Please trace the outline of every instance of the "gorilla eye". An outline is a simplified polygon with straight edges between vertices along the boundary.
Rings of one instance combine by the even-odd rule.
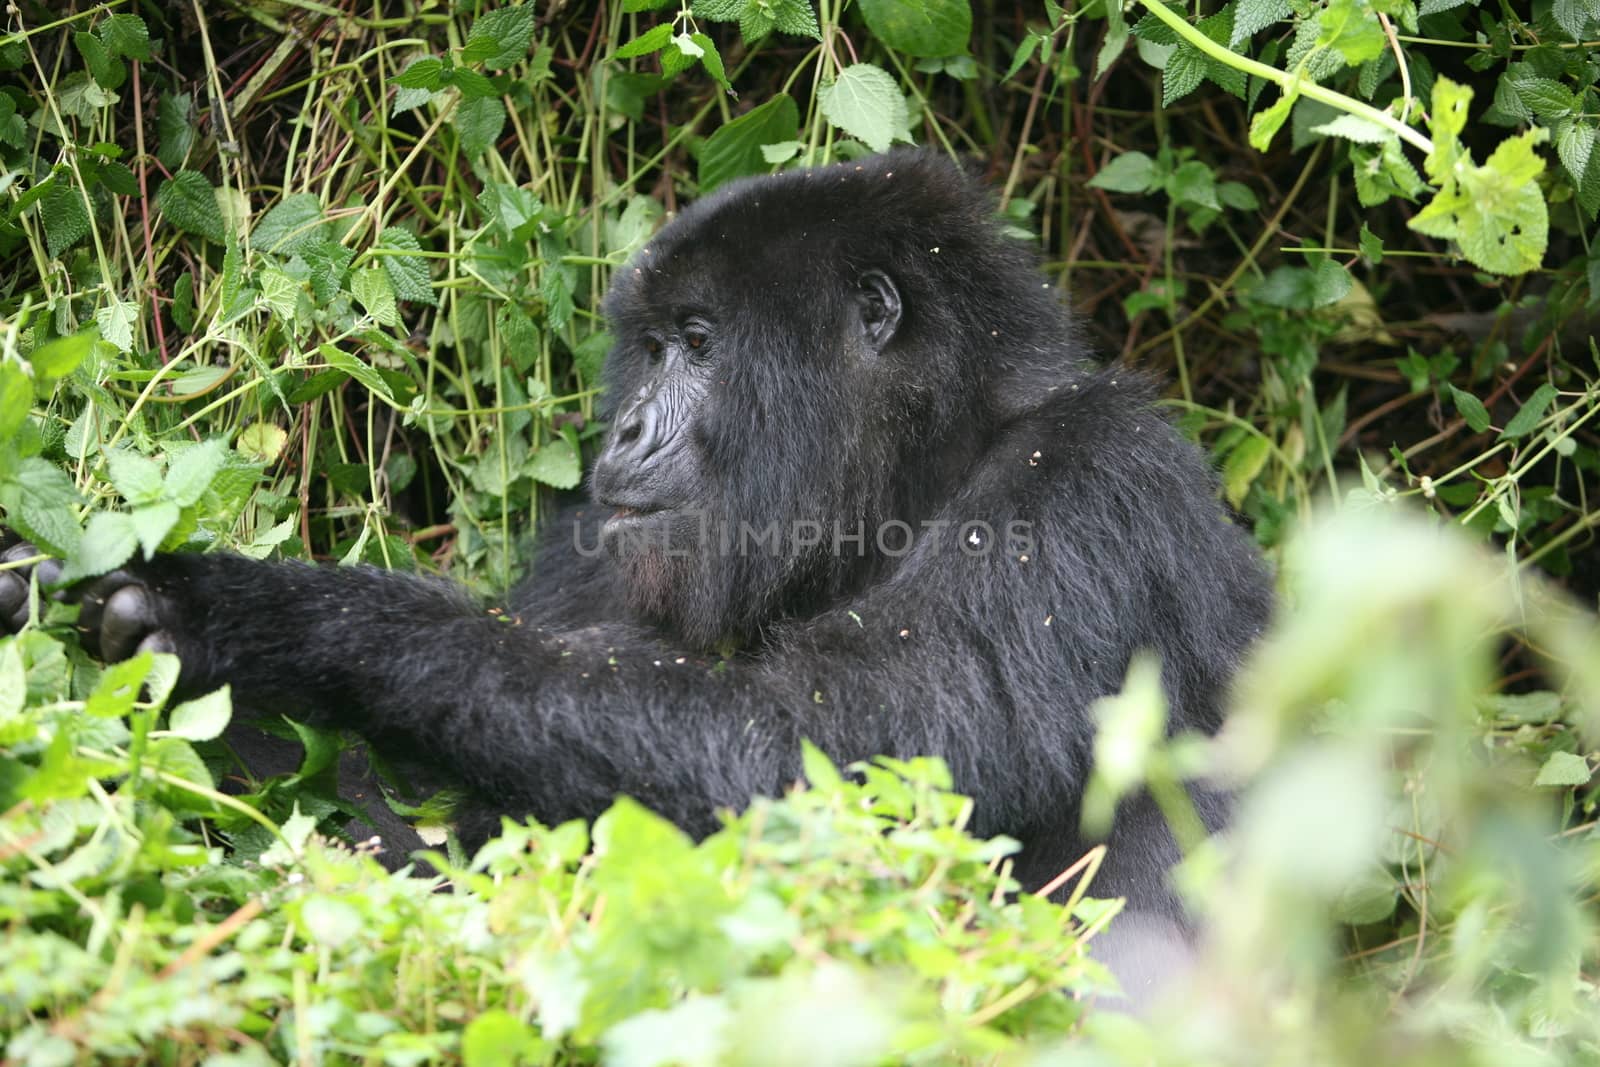
[[[691,349],[701,349],[708,339],[708,335],[702,330],[691,328],[685,332],[684,339]]]
[[[662,345],[659,339],[652,337],[646,339],[645,346],[646,351],[653,359],[660,357],[662,350]]]

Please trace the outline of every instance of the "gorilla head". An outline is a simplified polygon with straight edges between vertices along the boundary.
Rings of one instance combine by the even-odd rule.
[[[1032,256],[1013,242],[996,240],[986,200],[949,159],[903,152],[856,164],[735,183],[686,209],[621,271],[604,305],[616,342],[607,366],[612,430],[591,478],[596,501],[616,511],[603,531],[635,609],[699,644],[748,643],[772,618],[804,614],[870,580],[883,563],[877,533],[890,520],[914,527],[956,489],[1006,411],[1065,384],[1075,369],[1058,358],[1068,325],[1052,291],[1035,279],[1019,290],[1016,277],[1038,278]]]

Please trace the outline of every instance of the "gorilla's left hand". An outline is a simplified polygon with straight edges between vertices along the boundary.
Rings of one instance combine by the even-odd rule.
[[[172,634],[162,623],[164,600],[133,572],[121,569],[48,594],[55,599],[81,604],[77,628],[85,649],[92,655],[107,662],[121,661],[141,651],[174,651]],[[0,555],[0,565],[14,565],[0,572],[0,633],[17,634],[29,619],[31,578],[37,577],[41,591],[60,582],[63,568],[59,560],[43,557],[39,548],[7,531],[0,531],[0,543],[10,543]]]

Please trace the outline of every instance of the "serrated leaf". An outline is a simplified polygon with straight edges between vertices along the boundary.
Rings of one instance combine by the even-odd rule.
[[[441,78],[446,84],[455,88],[466,98],[483,98],[495,96],[497,92],[492,81],[482,74],[469,69],[457,67],[446,71]]]
[[[321,203],[313,193],[289,194],[260,217],[250,233],[251,243],[256,249],[287,255],[299,253],[318,244],[325,239]]]
[[[179,168],[188,155],[194,141],[195,129],[192,116],[193,106],[192,97],[188,94],[179,94],[163,91],[157,104],[156,127],[158,144],[157,157],[169,171]]]
[[[95,311],[94,318],[101,338],[113,345],[122,353],[131,353],[134,337],[134,327],[138,320],[139,308],[138,304],[122,300],[114,294],[108,294],[106,304]]]
[[[1482,432],[1490,426],[1490,417],[1483,403],[1475,396],[1458,388],[1452,384],[1446,383],[1456,409],[1473,432]]]
[[[820,26],[810,0],[770,0],[770,10],[776,29],[792,35],[808,37],[814,40],[821,40]]]
[[[702,33],[691,34],[691,40],[701,51],[701,60],[702,66],[724,92],[732,93],[731,85],[727,77],[721,54],[710,37]]]
[[[444,61],[434,56],[426,56],[415,59],[395,77],[394,83],[401,88],[413,90],[438,91],[444,87],[444,73],[446,69]]]
[[[65,472],[46,460],[34,456],[23,459],[8,479],[0,480],[0,506],[5,507],[7,524],[53,555],[65,558],[75,550],[82,534],[73,513],[81,501],[75,486]]]
[[[820,110],[832,125],[878,152],[886,151],[900,132],[907,127],[909,119],[906,103],[894,79],[879,67],[866,63],[855,63],[843,70],[833,84],[825,86],[818,94]]]
[[[257,278],[262,300],[275,317],[287,325],[292,334],[298,326],[300,300],[304,294],[303,284],[275,266],[266,266],[258,273]]]
[[[619,60],[652,54],[661,50],[672,40],[673,23],[668,22],[659,24],[620,46],[612,57]]]
[[[1088,182],[1089,186],[1124,193],[1149,193],[1160,187],[1160,180],[1155,161],[1144,152],[1132,151],[1117,156],[1098,171]]]
[[[62,574],[63,582],[72,582],[106,573],[125,564],[139,547],[139,537],[130,516],[115,512],[96,512],[90,516],[82,537],[73,551],[67,555]]]
[[[91,33],[81,30],[73,35],[74,44],[84,61],[85,66],[96,83],[106,89],[118,89],[126,78],[126,66],[110,54],[102,41]]]
[[[1368,228],[1367,224],[1363,222],[1359,230],[1358,246],[1361,254],[1369,263],[1376,265],[1382,262],[1384,251],[1384,245],[1382,240]]]
[[[526,57],[534,32],[533,5],[529,3],[516,7],[505,7],[486,12],[474,20],[461,55],[462,61],[470,63],[482,63],[487,69],[496,70],[508,67]]]
[[[427,261],[419,255],[403,255],[385,254],[379,258],[392,284],[397,298],[433,306],[437,306],[437,297],[432,288]],[[380,232],[377,244],[379,248],[415,252],[422,250],[418,239],[407,230],[397,227],[389,227]]]
[[[198,502],[227,462],[227,450],[224,442],[215,437],[203,442],[169,450],[170,458],[164,484],[166,497],[181,507],[189,507]]]
[[[530,458],[526,466],[526,473],[535,480],[558,489],[575,489],[581,480],[581,462],[577,452],[565,438],[557,438],[541,446]]]
[[[39,204],[39,216],[45,227],[47,251],[52,258],[57,258],[65,251],[88,234],[90,229],[90,219],[80,190],[69,182],[63,174],[58,174],[53,184]]]
[[[1508,76],[1505,80],[1525,107],[1548,124],[1579,109],[1578,97],[1561,83],[1549,78],[1533,77],[1521,77],[1513,79]]]
[[[169,732],[190,741],[207,741],[221,736],[232,717],[231,688],[227,684],[222,687],[195,699],[184,702],[170,711],[168,728]]]
[[[214,188],[205,177],[196,171],[182,170],[162,184],[156,195],[156,204],[168,221],[181,230],[198,235],[219,244],[226,243],[225,225]]]
[[[485,182],[476,201],[487,219],[506,239],[523,243],[532,240],[536,234],[543,206],[536,194],[513,184],[491,180]]]
[[[181,517],[181,512],[177,505],[167,501],[159,501],[133,509],[129,517],[141,549],[147,559],[157,552],[168,535],[177,525]]]
[[[66,337],[56,338],[37,346],[28,353],[27,359],[36,381],[45,383],[64,377],[77,368],[92,350],[95,342],[99,338],[98,328],[94,327]]]
[[[1513,439],[1524,436],[1533,431],[1544,416],[1545,412],[1558,395],[1556,388],[1548,383],[1542,383],[1523,404],[1513,418],[1507,422],[1501,433],[1501,439]]]
[[[1331,121],[1311,127],[1311,132],[1324,136],[1334,136],[1364,144],[1380,144],[1397,139],[1397,135],[1380,125],[1362,117],[1350,114],[1342,114]]]
[[[452,116],[451,122],[459,137],[462,150],[468,159],[476,159],[493,146],[499,138],[506,119],[506,110],[500,99],[490,96],[463,99]]]
[[[161,468],[155,461],[125,448],[120,448],[107,453],[106,457],[109,479],[120,495],[131,504],[140,504],[152,502],[160,498],[164,490]]]
[[[141,61],[151,58],[149,31],[143,19],[136,15],[123,13],[110,15],[96,28],[109,53],[113,55]]]
[[[941,57],[957,55],[966,51],[972,27],[972,14],[968,0],[858,0],[858,6],[873,35],[887,47],[914,57]]]
[[[400,321],[394,290],[388,276],[381,267],[373,265],[354,272],[351,278],[351,292],[354,298],[371,317],[380,324],[391,327],[398,326]]]
[[[1293,13],[1288,0],[1239,0],[1235,7],[1232,30],[1228,42],[1229,48],[1234,48],[1257,32],[1278,22],[1288,19]]]
[[[388,384],[376,369],[352,355],[334,347],[330,344],[323,344],[318,346],[318,352],[330,366],[347,374],[358,381],[368,389],[392,401],[394,396]]]
[[[1585,757],[1565,752],[1555,752],[1548,757],[1535,778],[1534,785],[1541,787],[1565,787],[1580,786],[1589,782],[1592,776],[1592,771]]]
[[[698,176],[702,195],[730,180],[743,176],[768,173],[770,168],[761,153],[762,146],[795,139],[798,132],[798,109],[794,100],[786,94],[778,95],[719,128],[706,140],[700,156]]]
[[[1335,261],[1322,259],[1307,267],[1280,266],[1272,271],[1250,294],[1252,300],[1271,306],[1294,310],[1311,310],[1332,305],[1343,299],[1352,289],[1353,280],[1345,267]]]

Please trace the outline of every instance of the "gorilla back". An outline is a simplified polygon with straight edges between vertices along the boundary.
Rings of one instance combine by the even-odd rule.
[[[90,646],[115,659],[141,646],[176,650],[186,692],[231,682],[237,702],[351,727],[382,743],[422,753],[469,789],[463,836],[481,840],[504,814],[554,820],[598,814],[617,794],[631,794],[697,834],[715,825],[715,810],[779,791],[799,776],[803,737],[842,763],[879,755],[940,755],[975,803],[974,830],[1021,839],[1023,880],[1039,885],[1083,852],[1078,810],[1091,759],[1090,702],[1117,689],[1136,650],[1160,654],[1174,729],[1216,729],[1228,680],[1269,614],[1269,583],[1247,539],[1220,511],[1206,460],[1151,408],[1151,387],[1126,369],[1097,368],[1078,347],[1069,318],[1027,249],[998,232],[988,197],[949,162],[924,153],[898,155],[733,184],[687,209],[619,272],[604,307],[616,344],[607,364],[608,436],[590,478],[595,505],[565,513],[546,529],[533,580],[512,595],[512,624],[443,581],[216,555],[156,555],[87,589],[80,625]],[[1165,876],[1178,851],[1152,804],[1141,797],[1120,810],[1095,892],[1128,896],[1131,909],[1181,922]],[[1209,826],[1222,822],[1224,804],[1210,795],[1196,797]]]

